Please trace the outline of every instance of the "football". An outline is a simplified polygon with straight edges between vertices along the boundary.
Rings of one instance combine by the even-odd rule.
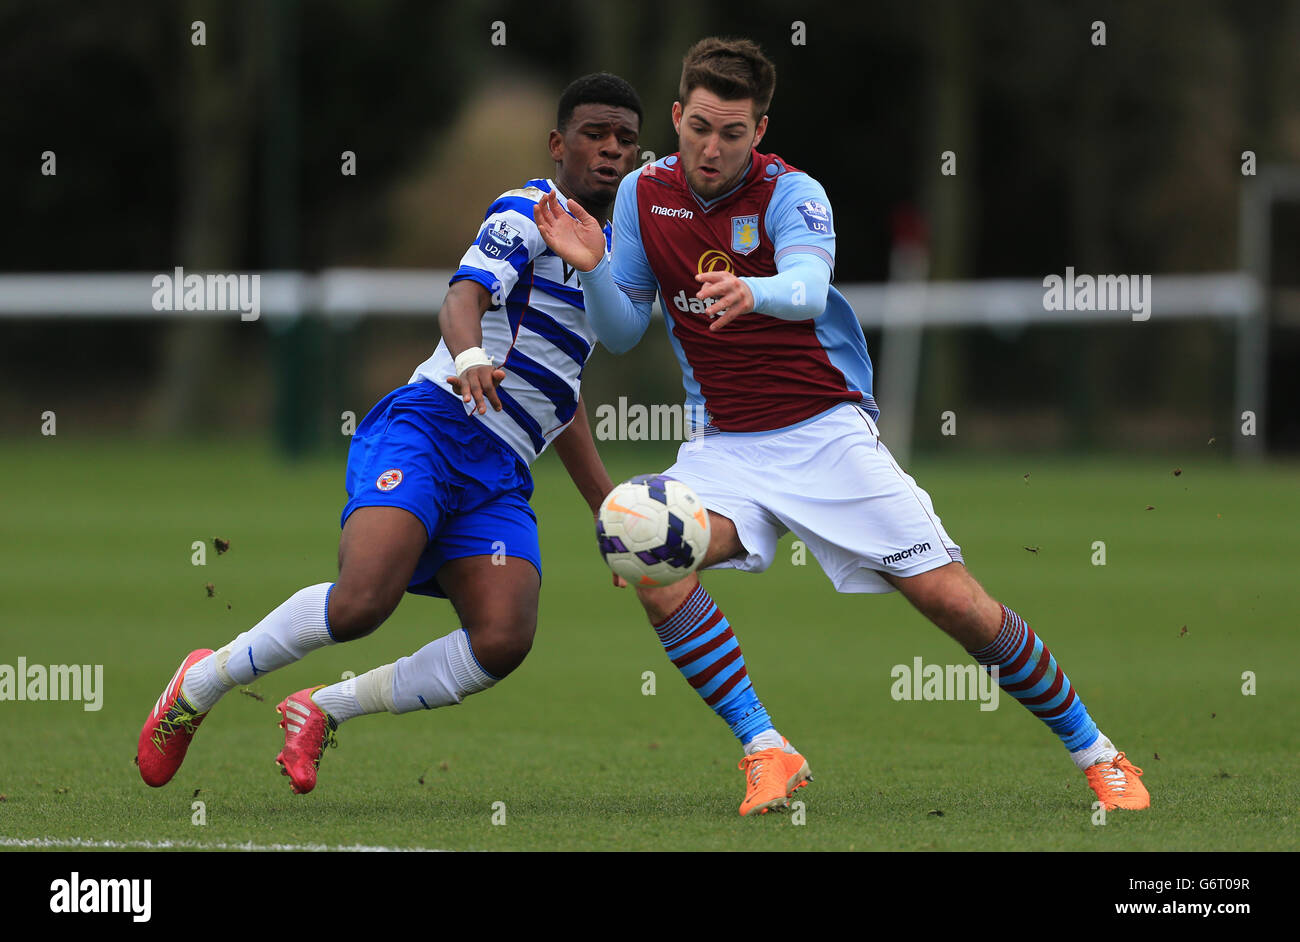
[[[697,569],[702,562],[708,546],[710,530],[707,512],[701,500],[691,488],[681,482],[659,475],[640,475],[617,486],[602,502],[596,526],[599,551],[610,569],[633,585],[667,585],[678,581]]]

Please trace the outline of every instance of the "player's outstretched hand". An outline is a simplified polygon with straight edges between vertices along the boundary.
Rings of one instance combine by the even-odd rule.
[[[713,271],[697,274],[695,278],[703,284],[695,297],[702,300],[714,299],[708,310],[721,312],[713,318],[709,326],[709,331],[716,331],[737,318],[753,310],[754,302],[752,293],[740,278],[731,273]]]
[[[486,410],[485,400],[490,403],[495,411],[501,411],[503,407],[494,386],[504,380],[505,374],[503,369],[486,366],[475,366],[467,369],[459,377],[450,375],[446,378],[455,393],[461,396],[465,403],[473,401],[479,414],[484,414]]]
[[[568,200],[567,205],[572,215],[559,205],[555,192],[551,190],[534,207],[534,219],[542,236],[548,247],[570,265],[582,272],[588,272],[595,268],[604,256],[606,243],[603,231],[599,223],[574,200]]]

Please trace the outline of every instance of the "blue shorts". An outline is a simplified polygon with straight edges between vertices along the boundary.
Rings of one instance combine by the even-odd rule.
[[[478,555],[502,555],[526,559],[542,574],[536,518],[528,502],[534,486],[528,466],[504,443],[466,414],[464,404],[455,395],[424,380],[398,388],[375,405],[356,430],[349,451],[345,485],[350,498],[342,511],[340,526],[358,507],[385,506],[405,508],[424,523],[429,539],[408,585],[408,592],[446,598],[435,576],[449,560]]]

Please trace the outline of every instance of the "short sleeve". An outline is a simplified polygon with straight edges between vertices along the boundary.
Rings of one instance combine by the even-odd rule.
[[[535,258],[547,250],[533,217],[533,209],[544,193],[540,188],[530,186],[506,192],[490,206],[473,244],[468,248],[449,283],[467,279],[476,281],[493,294],[494,302],[491,309],[498,307],[512,291],[522,270]]]

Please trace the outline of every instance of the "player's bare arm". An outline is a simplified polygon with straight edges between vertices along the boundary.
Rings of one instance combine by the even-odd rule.
[[[573,215],[567,214],[559,204],[556,194],[552,191],[539,200],[534,210],[534,219],[543,238],[550,249],[579,271],[588,272],[597,266],[605,254],[605,239],[599,222],[574,199],[567,201]]]
[[[576,411],[570,426],[554,440],[554,447],[575,485],[594,514],[598,511],[604,496],[613,489],[613,483],[595,447],[583,398],[579,397]]]
[[[450,286],[438,316],[440,330],[453,357],[482,344],[482,316],[492,304],[492,297],[482,285],[466,278]],[[488,365],[469,366],[458,376],[448,376],[447,380],[458,395],[467,403],[472,400],[479,415],[486,412],[485,398],[496,411],[501,411],[502,407],[494,385],[505,378],[504,370]]]
[[[578,490],[591,509],[594,516],[598,514],[603,498],[615,487],[596,449],[583,399],[580,395],[576,413],[568,429],[555,439],[553,446]],[[628,584],[615,573],[612,579],[615,586],[624,587]]]

